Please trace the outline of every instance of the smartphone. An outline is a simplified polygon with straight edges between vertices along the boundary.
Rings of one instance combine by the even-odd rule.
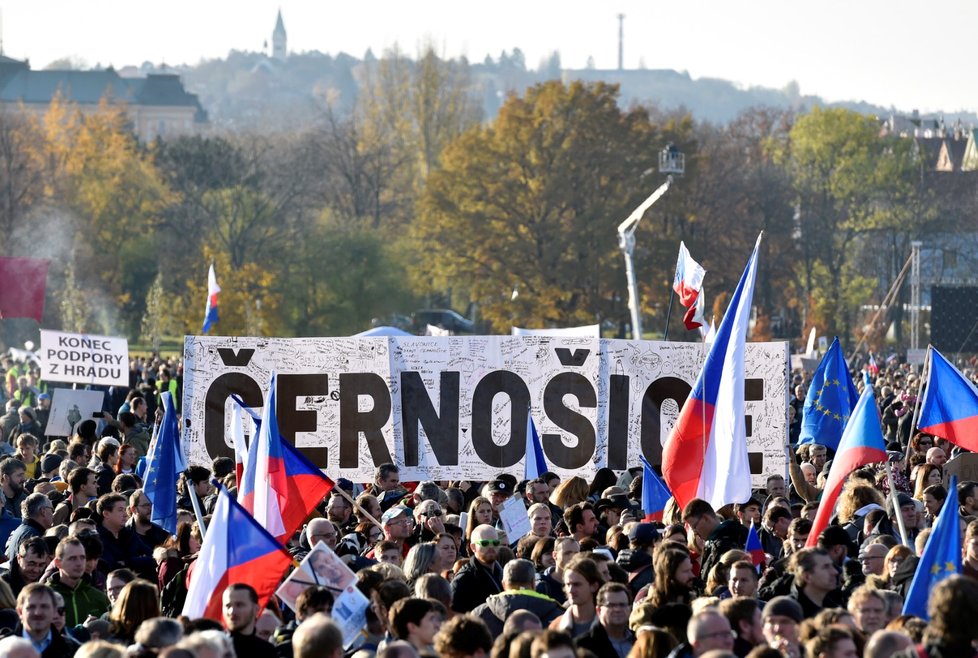
[[[103,412],[99,411],[95,412],[93,412],[92,417],[93,418],[98,419],[102,419],[103,417]]]

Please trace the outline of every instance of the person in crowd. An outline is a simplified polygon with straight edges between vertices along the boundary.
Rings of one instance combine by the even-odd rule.
[[[728,587],[731,596],[745,598],[756,599],[759,585],[758,574],[756,569],[751,561],[744,560],[740,560],[731,565],[729,574]]]
[[[580,553],[580,544],[572,537],[558,537],[555,541],[552,556],[555,565],[544,570],[537,578],[536,591],[553,599],[563,605],[567,600],[564,588],[564,573],[571,560]]]
[[[316,613],[299,625],[293,636],[292,645],[294,658],[342,658],[344,645],[342,631],[328,616],[320,612]],[[236,654],[240,656],[245,654],[238,653],[236,645]]]
[[[653,558],[653,568],[654,578],[648,599],[655,607],[661,607],[671,603],[689,604],[693,597],[694,576],[690,557],[688,552],[678,547],[664,546],[657,550]]]
[[[53,523],[53,506],[49,497],[40,493],[33,493],[25,497],[21,504],[21,525],[14,529],[7,540],[6,549],[7,560],[14,561],[19,552],[20,546],[30,538],[43,536]]]
[[[577,639],[578,647],[588,650],[599,656],[627,658],[635,642],[635,635],[629,627],[628,620],[631,607],[631,594],[629,588],[621,583],[610,582],[604,584],[598,591],[596,599],[597,607],[597,623]]]
[[[74,511],[87,505],[89,501],[97,497],[98,487],[95,471],[83,466],[71,470],[68,480],[70,494],[68,498],[54,509],[53,525],[60,525],[68,523]]]
[[[452,609],[460,614],[469,612],[487,600],[490,595],[502,593],[502,569],[497,561],[501,542],[495,528],[489,525],[479,525],[472,532],[472,537],[469,547],[472,556],[466,565],[459,570],[452,582],[453,601]]]
[[[19,545],[17,554],[15,559],[9,563],[9,568],[0,577],[11,589],[13,595],[17,596],[25,586],[40,580],[52,557],[47,541],[43,537],[37,536],[26,540]]]
[[[499,636],[503,631],[504,624],[517,610],[527,610],[535,614],[543,625],[548,625],[565,611],[558,602],[535,591],[534,586],[536,573],[532,563],[523,559],[515,559],[508,562],[503,569],[502,574],[503,592],[488,597],[485,603],[479,605],[473,609],[472,614],[484,622],[494,637]]]
[[[442,622],[441,616],[432,602],[425,599],[408,597],[395,602],[389,612],[389,620],[388,627],[395,638],[405,641],[409,644],[419,653],[432,651],[435,636],[439,630]]]
[[[115,639],[127,645],[133,644],[135,640],[135,634],[140,625],[145,621],[160,616],[160,604],[159,591],[153,583],[140,579],[135,579],[123,586],[116,599],[109,614],[109,620],[112,626],[112,634]]]
[[[271,644],[255,635],[255,626],[260,612],[257,592],[249,585],[234,582],[226,588],[223,594],[223,603],[222,610],[224,625],[231,637],[236,655],[258,658],[275,658],[275,649]],[[293,650],[299,655],[297,644],[298,637],[293,636]]]
[[[34,650],[43,658],[72,658],[79,649],[78,642],[66,635],[58,632],[53,626],[56,609],[55,595],[51,588],[39,583],[30,583],[18,594],[16,612],[20,623],[12,630],[15,636],[22,637],[30,642]]]
[[[3,510],[9,515],[18,519],[21,519],[21,504],[27,496],[24,486],[26,478],[26,468],[23,462],[14,457],[9,457],[0,461],[0,491],[3,495]]]
[[[105,593],[92,584],[90,577],[86,573],[86,550],[82,542],[76,537],[67,537],[59,542],[55,551],[54,563],[57,570],[50,575],[44,583],[64,598],[65,606],[65,618],[67,627],[73,627],[83,623],[89,616],[98,617],[109,610],[109,602]]]
[[[434,646],[436,655],[440,658],[478,658],[488,656],[492,648],[493,640],[485,624],[475,618],[468,615],[460,615],[443,624],[436,636]]]
[[[579,555],[570,561],[563,573],[567,605],[566,612],[550,624],[550,628],[567,632],[573,638],[579,637],[588,631],[595,622],[597,613],[596,608],[596,599],[597,593],[605,581],[595,561],[583,555]]]
[[[156,580],[156,563],[149,548],[132,528],[127,526],[129,519],[127,511],[129,507],[126,497],[121,494],[110,493],[102,496],[98,499],[96,507],[99,523],[97,528],[103,547],[100,570],[103,575],[118,568],[129,568],[142,577],[152,582]]]
[[[598,527],[598,520],[595,514],[592,504],[588,502],[582,502],[571,506],[564,511],[563,518],[563,522],[570,535],[580,543],[587,539],[593,539]]]

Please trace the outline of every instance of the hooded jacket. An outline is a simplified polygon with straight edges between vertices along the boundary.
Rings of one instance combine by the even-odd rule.
[[[502,634],[506,619],[514,613],[520,610],[527,610],[537,615],[544,627],[565,612],[564,608],[556,601],[550,597],[530,589],[507,590],[501,593],[489,596],[486,602],[476,607],[472,613],[486,623],[492,636],[496,637]]]

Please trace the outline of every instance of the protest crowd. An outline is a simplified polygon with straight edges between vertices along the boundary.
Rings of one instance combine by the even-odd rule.
[[[848,471],[830,523],[819,531],[817,515],[837,455],[823,444],[804,441],[802,418],[813,376],[793,372],[788,477],[773,472],[749,498],[717,510],[700,498],[679,506],[673,497],[650,510],[644,468],[562,479],[550,471],[520,482],[510,474],[487,474],[483,481],[403,482],[396,464],[379,464],[373,482],[336,481],[296,531],[284,538],[293,566],[319,550],[339,560],[354,573],[353,586],[370,602],[352,639],[332,620],[344,591],[341,573],[285,585],[264,601],[249,583],[225,578],[208,596],[219,602],[203,616],[188,617],[193,578],[214,568],[213,560],[199,556],[221,495],[234,495],[241,484],[233,458],[188,466],[179,477],[174,534],[154,522],[141,471],[163,413],[163,397],[179,400],[181,365],[154,358],[133,360],[130,390],[109,390],[103,418],[82,420],[69,441],[42,435],[50,397],[31,369],[8,358],[4,363],[0,527],[7,540],[0,591],[0,656],[58,658],[75,656],[192,658],[482,656],[525,658],[586,656],[632,658],[711,656],[818,658],[976,655],[978,595],[978,482],[965,481],[948,490],[943,467],[963,449],[914,427],[911,413],[923,383],[914,368],[894,362],[868,372],[846,371],[855,387],[878,391],[873,413],[887,442],[884,458]],[[937,533],[943,510],[959,535],[951,550],[959,559],[925,565],[928,537]],[[927,588],[919,614],[905,614],[915,575],[946,568],[957,572]],[[526,534],[508,537],[501,517],[515,499],[526,516]]]

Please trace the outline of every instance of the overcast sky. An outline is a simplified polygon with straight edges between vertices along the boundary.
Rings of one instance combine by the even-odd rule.
[[[377,54],[396,43],[409,54],[429,40],[446,56],[467,55],[473,62],[519,46],[531,68],[555,49],[560,52],[564,68],[583,68],[590,55],[599,69],[617,67],[618,13],[625,13],[625,66],[684,70],[694,77],[718,77],[744,85],[780,88],[795,79],[804,94],[816,94],[828,100],[863,100],[904,110],[978,111],[973,31],[978,22],[978,1],[953,0],[925,3],[902,0],[524,0],[360,0],[341,2],[317,0],[0,0],[4,55],[29,59],[36,69],[62,57],[76,57],[90,64],[121,66],[148,61],[178,64],[223,57],[231,50],[259,50],[269,41],[278,8],[282,9],[290,51],[346,52],[360,58],[369,46]]]

